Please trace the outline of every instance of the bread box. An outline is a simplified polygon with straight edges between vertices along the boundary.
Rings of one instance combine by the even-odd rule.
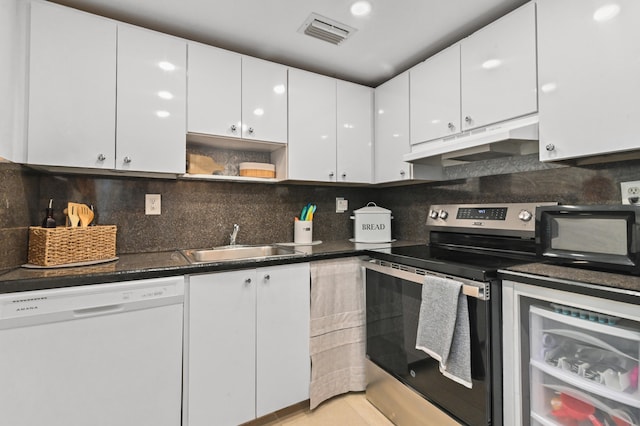
[[[350,218],[354,220],[354,242],[375,243],[388,242],[392,241],[391,234],[391,226],[390,222],[392,218],[390,210],[377,206],[374,202],[369,202],[366,206],[354,211],[354,215]]]

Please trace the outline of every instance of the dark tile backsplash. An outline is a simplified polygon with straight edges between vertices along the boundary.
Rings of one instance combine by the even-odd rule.
[[[318,204],[318,210],[314,218],[314,240],[337,240],[350,238],[353,234],[350,212],[372,201],[393,211],[393,238],[425,241],[429,238],[425,226],[428,205],[438,203],[453,203],[551,201],[580,204],[620,204],[620,181],[640,180],[640,160],[584,167],[556,167],[542,170],[387,188],[350,187],[199,181],[52,174],[34,171],[16,164],[0,163],[0,270],[25,263],[28,243],[28,226],[40,224],[49,198],[54,198],[55,217],[60,223],[64,222],[62,211],[67,200],[96,205],[98,223],[118,225],[117,244],[118,253],[148,252],[225,245],[234,223],[239,224],[238,244],[251,244],[293,241],[293,219],[307,202]],[[146,193],[162,194],[162,212],[161,216],[145,216],[144,211],[144,197]],[[335,213],[335,197],[343,197],[349,200],[349,212]]]

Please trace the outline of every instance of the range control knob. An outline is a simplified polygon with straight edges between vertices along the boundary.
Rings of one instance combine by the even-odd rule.
[[[519,219],[525,222],[527,222],[531,220],[533,216],[532,213],[526,210],[521,210],[518,216]]]
[[[437,219],[439,215],[439,213],[437,211],[433,210],[431,210],[429,214],[429,217],[433,219]]]
[[[439,215],[440,218],[444,220],[447,219],[448,216],[448,212],[444,210],[440,210]]]

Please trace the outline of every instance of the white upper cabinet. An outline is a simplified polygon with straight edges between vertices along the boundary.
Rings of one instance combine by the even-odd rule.
[[[338,80],[337,85],[337,174],[337,180],[341,182],[372,183],[373,153],[373,89],[365,86]]]
[[[287,143],[287,67],[274,63],[244,56],[242,60],[242,137],[248,139]]]
[[[31,2],[31,21],[27,160],[28,164],[167,173],[184,173],[185,164],[186,98],[186,43],[178,39],[49,3]]]
[[[289,129],[288,160],[289,166],[288,179],[332,182],[336,182],[336,79],[296,69],[289,69]]]
[[[409,125],[409,73],[405,72],[379,86],[375,90],[375,131],[376,139],[375,144],[374,165],[375,183],[391,182],[411,179],[411,164],[402,161],[403,156],[410,152]]]
[[[187,124],[188,132],[233,137],[239,137],[241,133],[242,119],[240,94],[242,85],[241,73],[242,59],[241,55],[213,47],[193,42],[188,42],[188,117]]]
[[[635,149],[639,147],[637,126],[640,109],[638,98],[640,91],[640,25],[640,4],[637,0],[595,1],[566,0],[560,1],[538,0],[538,35],[540,160],[545,161],[558,160]]]
[[[292,68],[289,72],[289,142],[288,146],[289,166],[288,179],[331,182],[371,183],[372,177],[373,126],[372,119],[373,89],[367,87]]]
[[[460,44],[455,44],[423,62],[410,70],[410,107],[411,143],[415,144],[456,134],[461,131],[460,120]]]
[[[186,152],[186,41],[151,31],[121,24],[118,28],[118,56],[117,79],[118,83],[117,96],[116,169],[138,171],[184,173]]]
[[[535,3],[530,2],[482,29],[461,42],[461,102],[462,131],[484,126],[536,112],[537,106]],[[565,30],[573,33],[573,28],[565,25]]]
[[[189,42],[188,89],[188,132],[261,141],[287,143],[287,68],[279,64],[248,57],[199,43]]]
[[[113,169],[115,165],[116,86],[116,23],[93,15],[49,3],[32,2],[31,9],[27,164]]]

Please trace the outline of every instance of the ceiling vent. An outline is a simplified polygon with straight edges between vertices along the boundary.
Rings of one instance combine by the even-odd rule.
[[[299,32],[336,45],[340,44],[352,35],[357,30],[354,28],[317,14],[312,13],[303,24],[298,31]]]

